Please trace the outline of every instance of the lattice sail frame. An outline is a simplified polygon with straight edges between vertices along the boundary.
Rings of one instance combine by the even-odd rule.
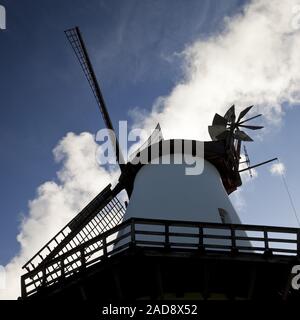
[[[48,282],[54,283],[61,275],[59,270],[60,266],[59,256],[76,249],[78,246],[98,236],[116,226],[121,222],[126,209],[119,199],[117,190],[111,190],[111,185],[109,185],[100,193],[72,220],[62,229],[34,256],[23,266],[29,273],[42,265],[52,260],[57,260],[57,264],[52,264],[46,271],[43,277],[38,273],[31,278],[36,288]],[[72,270],[77,270],[80,265],[80,253],[76,252],[68,256],[64,262],[67,266],[68,276],[72,274]],[[98,250],[102,245],[102,240],[92,244],[85,249],[85,253],[89,254],[88,259],[93,259],[102,252]]]
[[[82,37],[79,28],[75,27],[76,28],[69,29],[65,31],[66,36],[77,58],[85,76],[90,86],[104,121],[106,125],[107,129],[109,129],[108,134],[109,134],[112,145],[115,149],[116,158],[119,165],[121,171],[123,172],[125,167],[125,161],[116,136],[113,132],[115,132],[114,128],[107,110],[106,104],[103,96],[90,59]]]

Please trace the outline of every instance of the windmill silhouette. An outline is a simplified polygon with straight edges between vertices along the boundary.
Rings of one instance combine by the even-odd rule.
[[[146,142],[126,162],[118,141],[99,85],[79,29],[76,27],[65,32],[92,90],[110,135],[121,174],[115,187],[108,185],[73,219],[24,265],[26,272],[21,279],[22,299],[62,298],[116,300],[123,301],[127,299],[163,299],[186,298],[208,299],[212,298],[233,299],[259,299],[267,296],[276,299],[294,299],[300,295],[291,290],[290,270],[300,256],[300,229],[243,224],[227,196],[242,184],[240,173],[274,160],[269,160],[252,166],[245,150],[247,168],[241,169],[241,143],[254,141],[243,129],[257,130],[263,127],[245,124],[261,115],[243,119],[253,107],[246,107],[236,118],[234,105],[222,116],[217,113],[208,129],[212,140],[204,142],[189,140],[192,148],[187,150],[184,139],[164,140],[159,124]],[[162,164],[165,147],[169,147],[167,154],[174,160],[177,155],[183,155],[190,159],[194,157],[197,147],[204,144],[204,170],[200,176],[185,176],[184,164],[178,165],[172,163],[166,166]],[[157,165],[151,163],[147,164],[132,161],[154,147],[158,148]],[[128,206],[121,201],[119,195],[123,190],[127,193],[129,200]]]

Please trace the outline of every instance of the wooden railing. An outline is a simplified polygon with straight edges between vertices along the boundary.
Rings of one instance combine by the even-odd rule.
[[[300,229],[296,228],[277,227],[250,225],[238,224],[240,225],[164,220],[131,218],[108,231],[83,243],[63,254],[39,266],[33,270],[23,275],[21,279],[22,298],[26,298],[41,290],[73,275],[130,247],[138,246],[155,248],[182,249],[232,252],[237,253],[241,252],[258,254],[296,256],[300,257]]]

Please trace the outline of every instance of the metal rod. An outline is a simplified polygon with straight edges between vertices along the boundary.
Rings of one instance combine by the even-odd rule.
[[[245,170],[250,170],[254,168],[268,163],[274,161],[278,159],[279,158],[273,158],[273,159],[266,161],[250,167],[240,170],[238,171],[240,172],[247,171]]]

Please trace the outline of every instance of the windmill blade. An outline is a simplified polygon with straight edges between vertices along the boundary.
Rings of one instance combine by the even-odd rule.
[[[243,131],[238,130],[235,134],[236,135],[234,135],[237,140],[246,141],[251,142],[249,141],[253,141],[254,140]]]
[[[151,145],[156,143],[162,140],[164,140],[161,128],[159,122],[148,139],[135,151],[128,157],[130,163],[143,149],[144,149],[150,146]]]
[[[259,114],[250,118],[246,119],[245,120],[238,123],[240,125],[244,123],[254,119],[258,117],[262,116],[262,114]]]
[[[234,122],[235,120],[235,105],[232,105],[225,114],[224,117],[226,119],[228,120],[226,121]]]
[[[116,158],[122,172],[124,171],[125,165],[124,157],[123,157],[111,120],[107,110],[106,105],[95,74],[86,48],[82,37],[79,28],[75,27],[76,28],[69,29],[65,31],[66,36],[72,47],[80,64],[85,75],[91,88],[101,113],[106,126],[109,131],[110,140],[115,150]]]
[[[226,132],[226,127],[221,125],[211,125],[213,126],[208,126],[208,130],[211,138],[213,141],[219,140],[219,136],[223,133]]]
[[[217,136],[216,137],[217,140],[222,140],[227,138],[227,136],[231,133],[229,132],[231,131],[227,130],[223,132]]]
[[[238,124],[240,120],[253,108],[253,104],[252,106],[250,106],[241,111],[237,120],[237,122]]]
[[[228,120],[216,113],[213,120],[212,125],[213,126],[209,126],[208,129],[210,136],[213,141],[219,140],[220,139],[219,136],[226,131],[226,127],[228,122]]]
[[[215,125],[218,126],[223,126],[225,131],[226,127],[226,126],[228,122],[227,119],[226,119],[220,115],[216,113],[213,120],[212,125],[215,126]]]
[[[246,129],[256,130],[264,128],[263,126],[255,126],[243,125],[239,125],[239,127],[248,128]]]
[[[120,188],[118,185],[111,191],[111,185],[109,185],[101,191],[94,199],[63,228],[37,253],[22,267],[28,271],[32,271],[40,265],[52,259],[53,259],[70,250],[74,250],[78,245],[87,241],[99,235],[120,223],[125,212],[125,208],[119,200],[117,196],[120,192]],[[76,260],[78,258],[75,254],[72,259]]]

